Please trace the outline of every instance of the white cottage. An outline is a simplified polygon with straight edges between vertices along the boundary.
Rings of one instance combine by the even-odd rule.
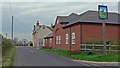
[[[43,46],[43,38],[48,35],[48,34],[52,32],[52,27],[50,27],[45,25],[39,24],[39,21],[37,21],[36,25],[34,25],[33,31],[32,36],[33,34],[33,46],[39,49],[40,48]]]

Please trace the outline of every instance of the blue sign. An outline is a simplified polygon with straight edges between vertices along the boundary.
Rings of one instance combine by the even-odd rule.
[[[102,5],[98,5],[99,18],[102,19],[108,19],[108,11],[107,6]]]

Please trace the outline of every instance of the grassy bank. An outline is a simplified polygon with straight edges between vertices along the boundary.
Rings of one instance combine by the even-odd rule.
[[[12,40],[8,39],[6,39],[6,38],[2,36],[2,66],[13,66],[15,53],[15,46]]]
[[[6,51],[2,59],[2,65],[5,66],[13,66],[15,53],[15,47],[10,47],[12,48],[8,48],[10,49]]]
[[[106,62],[120,62],[119,55],[120,57],[120,54],[116,53],[102,54],[95,54],[89,55],[85,53],[77,54],[72,54],[67,51],[61,50],[51,49],[43,48],[41,49],[55,54],[60,55],[71,58],[78,60],[82,60],[93,61]]]

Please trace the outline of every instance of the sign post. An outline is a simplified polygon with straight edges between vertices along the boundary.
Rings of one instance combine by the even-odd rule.
[[[98,5],[98,9],[99,19],[102,19],[103,21],[102,25],[103,37],[103,52],[106,53],[106,33],[105,26],[106,28],[105,21],[107,18],[108,20],[108,11],[107,6],[102,5]]]

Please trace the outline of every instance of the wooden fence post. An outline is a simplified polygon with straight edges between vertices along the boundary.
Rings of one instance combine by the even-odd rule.
[[[87,46],[85,42],[85,53],[86,51],[86,46]]]
[[[92,53],[94,50],[94,44],[92,44]]]
[[[111,45],[109,43],[109,52],[111,52]]]

